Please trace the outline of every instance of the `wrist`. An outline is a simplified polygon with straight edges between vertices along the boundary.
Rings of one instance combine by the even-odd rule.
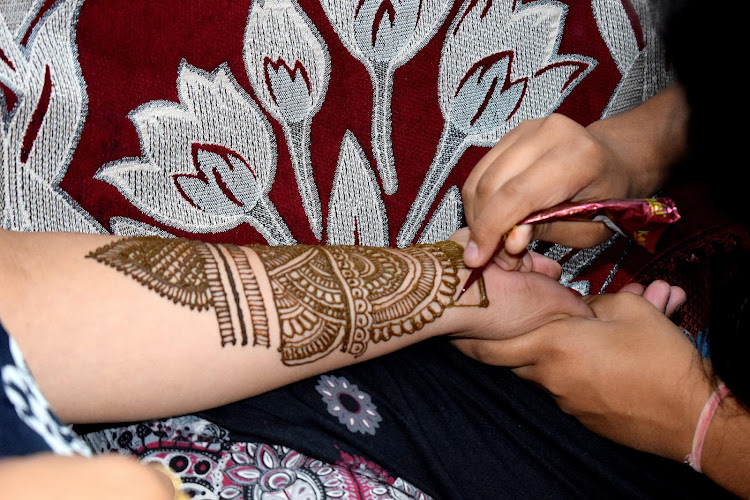
[[[624,176],[622,188],[626,197],[642,197],[652,195],[663,187],[671,174],[672,167],[686,156],[688,145],[687,139],[689,116],[689,111],[682,88],[674,84],[637,107],[618,115],[597,121],[588,126],[587,130],[609,151],[612,165],[611,172]]]
[[[702,455],[704,446],[704,442],[718,408],[730,392],[723,382],[718,384],[707,400],[702,410],[697,422],[692,442],[691,452],[685,457],[685,462],[698,472],[702,472]]]
[[[664,436],[668,441],[668,445],[663,452],[659,454],[679,462],[685,462],[687,456],[691,454],[695,437],[701,414],[715,388],[708,376],[710,372],[710,366],[705,359],[701,358],[700,362],[696,362],[691,366],[690,375],[679,380],[680,387],[674,391],[676,403],[672,414],[673,424],[669,432],[664,432]]]

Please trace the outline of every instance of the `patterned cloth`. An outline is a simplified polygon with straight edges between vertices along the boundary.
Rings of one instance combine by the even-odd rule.
[[[238,0],[95,2],[91,0],[15,0],[0,2],[0,209],[3,227],[16,230],[179,236],[231,243],[405,245],[444,239],[463,224],[460,187],[472,167],[493,144],[521,121],[559,111],[584,125],[635,106],[671,81],[659,39],[657,11],[650,0]],[[182,476],[207,496],[272,498],[275,493],[262,488],[304,485],[309,496],[418,497],[423,494],[391,475],[394,471],[432,495],[450,498],[498,498],[502,492],[563,496],[622,488],[623,494],[646,495],[676,487],[687,497],[696,480],[662,462],[621,457],[631,452],[606,445],[568,420],[551,403],[503,371],[477,366],[440,341],[287,388],[204,415],[233,430],[228,437],[215,425],[190,419],[183,441],[163,429],[182,425],[183,420],[136,425],[88,436],[95,448],[155,457],[182,467]],[[563,264],[562,283],[584,294],[617,289],[644,269],[652,257],[620,238],[581,252],[558,246],[538,248]],[[322,492],[330,485],[346,483],[360,493]],[[326,456],[332,464],[353,464],[357,474],[315,461]],[[377,477],[387,490],[358,487]],[[453,439],[432,445],[436,431]],[[446,386],[455,390],[432,400]],[[387,465],[388,474],[367,460]],[[691,330],[703,327],[700,314]],[[205,429],[215,437],[204,442]]]
[[[90,456],[92,451],[73,430],[60,421],[41,392],[23,357],[20,349],[0,323],[0,374],[3,391],[0,395],[0,457],[21,456],[41,452],[53,452],[63,455],[77,455]]]
[[[177,472],[183,480],[185,490],[193,499],[257,499],[366,499],[376,500],[399,499],[427,500],[431,498],[402,479],[391,477],[387,471],[363,458],[354,456],[344,457],[335,464],[326,463],[283,446],[231,440],[227,431],[205,420],[194,417],[182,417],[163,421],[136,424],[126,427],[89,434],[86,438],[96,452],[102,453],[115,451],[136,456],[146,462],[158,462]]]

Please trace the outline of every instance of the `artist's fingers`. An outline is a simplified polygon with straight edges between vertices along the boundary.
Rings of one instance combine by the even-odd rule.
[[[463,198],[466,199],[466,194],[471,193],[470,199],[474,199],[473,194],[477,192],[479,186],[488,170],[493,168],[498,157],[511,147],[514,146],[522,134],[520,130],[527,126],[522,124],[506,133],[497,144],[486,153],[474,167],[464,183],[462,188]],[[477,205],[469,203],[464,208],[467,219],[471,219],[473,215],[473,210]],[[513,168],[513,173],[508,172],[508,176],[514,175],[518,164],[509,164],[507,168]]]
[[[464,353],[473,358],[483,363],[496,366],[519,367],[535,364],[539,358],[540,336],[532,333],[501,340],[486,340],[466,338],[452,340],[452,343]]]
[[[665,314],[668,316],[672,316],[687,300],[687,296],[685,291],[681,288],[676,286],[671,286],[671,292],[670,297],[666,309]]]
[[[477,266],[486,261],[497,247],[502,235],[520,221],[539,210],[551,207],[570,199],[575,199],[575,195],[590,182],[592,172],[585,172],[581,176],[571,177],[559,155],[546,151],[541,156],[535,157],[531,165],[516,175],[507,179],[499,177],[507,175],[504,170],[500,174],[493,170],[486,175],[492,178],[486,182],[482,178],[476,188],[476,192],[466,192],[464,198],[465,204],[471,208],[467,212],[467,221],[471,230],[471,241],[466,249],[476,246],[464,256],[468,266]],[[504,163],[518,148],[508,151],[496,161]],[[574,246],[581,247],[581,242],[576,239]]]
[[[630,283],[623,286],[620,290],[622,292],[626,292],[633,293],[637,295],[642,296],[646,288],[645,286],[639,283]]]
[[[637,283],[631,283],[626,285],[621,288],[620,292],[628,292],[643,296],[648,301],[667,316],[671,316],[687,299],[685,291],[679,287],[670,285],[666,282],[661,280],[657,280],[646,287]]]
[[[540,223],[532,225],[533,233],[530,239],[552,242],[565,246],[569,246],[575,248],[587,248],[592,247],[604,242],[612,236],[613,232],[602,222],[584,222],[580,221],[572,222],[566,222],[564,221],[545,224]]]
[[[531,262],[528,256],[528,252],[526,249],[530,240],[531,231],[531,227],[527,225],[523,225],[516,228],[507,235],[504,246],[494,255],[494,260],[502,269],[510,271],[515,270],[529,271],[532,270],[530,266]],[[513,250],[509,250],[508,243]]]
[[[531,262],[531,266],[530,269],[523,269],[521,270],[531,271],[543,274],[555,280],[559,280],[562,274],[562,269],[560,264],[554,260],[544,256],[535,252],[527,252],[526,254]]]
[[[503,248],[501,250],[510,257],[523,253],[532,240],[533,233],[533,229],[531,225],[521,225],[513,228],[505,239]],[[498,251],[498,256],[500,256]]]

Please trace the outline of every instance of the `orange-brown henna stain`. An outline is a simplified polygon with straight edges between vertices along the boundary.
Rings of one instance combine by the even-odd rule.
[[[122,239],[99,248],[86,256],[108,265],[131,277],[141,284],[178,304],[199,310],[214,309],[219,326],[222,346],[237,344],[239,333],[241,346],[248,344],[248,327],[253,330],[253,344],[268,346],[268,321],[262,306],[263,302],[257,282],[245,255],[240,248],[224,245],[215,245],[183,239],[164,239],[156,237],[135,237]],[[243,288],[239,290],[234,276],[238,276]],[[245,311],[249,312],[250,324],[248,325]]]
[[[415,332],[442,315],[444,309],[455,306],[454,298],[460,282],[457,272],[463,268],[462,247],[452,241],[415,246],[401,250],[359,246],[327,246],[251,247],[259,257],[268,275],[280,328],[280,351],[283,364],[296,365],[313,362],[336,350],[359,356],[365,352],[368,345]],[[241,344],[248,344],[248,330],[253,332],[253,345],[269,346],[269,322],[256,276],[243,250],[230,245],[217,245],[181,239],[167,240],[155,237],[135,237],[120,240],[97,249],[87,256],[116,269],[178,304],[201,310],[214,308],[219,324],[222,346]],[[482,307],[488,303],[484,287],[480,287]]]
[[[368,343],[386,341],[392,337],[413,333],[443,314],[445,309],[454,305],[455,292],[459,283],[458,270],[463,268],[462,247],[452,242],[410,247],[402,250],[357,246],[333,246],[253,247],[266,268],[272,287],[281,329],[280,350],[283,362],[288,365],[304,364],[319,359],[337,349],[358,357],[366,351]]]

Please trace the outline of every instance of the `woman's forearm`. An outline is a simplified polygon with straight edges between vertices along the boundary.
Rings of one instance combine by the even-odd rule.
[[[454,312],[454,299],[464,273],[461,246],[451,242],[402,249],[307,246],[277,247],[240,247],[177,239],[113,237],[65,234],[1,232],[0,274],[4,283],[0,298],[0,320],[20,345],[42,389],[61,417],[68,422],[122,420],[164,416],[203,409],[258,394],[312,375],[390,352],[437,334],[461,333],[467,322]],[[479,304],[476,291],[467,303]]]

